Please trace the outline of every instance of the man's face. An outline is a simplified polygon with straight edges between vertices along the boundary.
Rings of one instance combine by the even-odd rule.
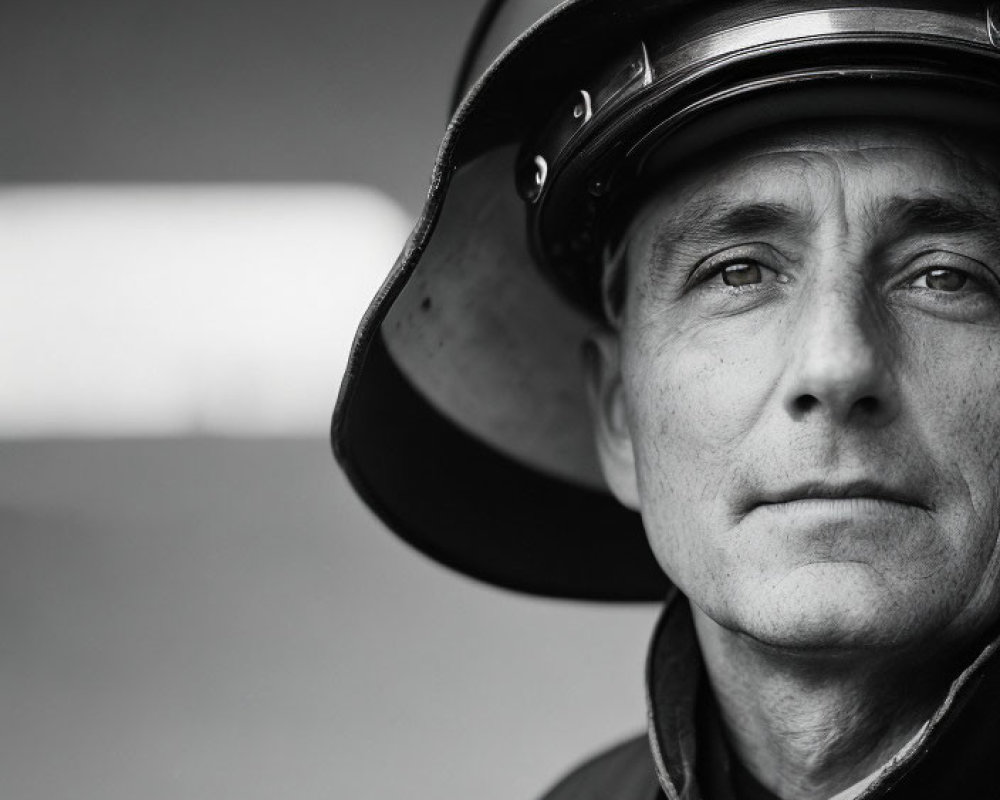
[[[744,148],[669,186],[638,213],[628,245],[629,290],[618,333],[597,338],[602,357],[594,374],[599,449],[610,484],[622,501],[640,508],[652,547],[667,574],[701,610],[718,623],[775,645],[797,647],[905,647],[935,638],[966,642],[996,618],[1000,597],[1000,177],[985,152],[915,128],[858,125],[782,136]]]

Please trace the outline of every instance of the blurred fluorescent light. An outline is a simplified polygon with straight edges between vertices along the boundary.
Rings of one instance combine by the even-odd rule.
[[[370,188],[350,185],[201,185],[15,186],[0,190],[0,436],[312,435],[325,432],[356,324],[403,244],[410,222],[398,205]]]

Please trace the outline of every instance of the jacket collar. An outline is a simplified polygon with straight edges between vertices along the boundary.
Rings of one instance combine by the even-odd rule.
[[[946,697],[932,717],[892,759],[868,777],[831,800],[915,800],[948,796],[993,797],[1000,788],[1000,767],[995,756],[1000,742],[1000,662],[1000,638],[991,640],[953,682]],[[704,721],[698,707],[699,688],[705,678],[688,602],[678,590],[672,589],[653,635],[647,662],[647,699],[648,733],[655,769],[662,791],[669,800],[704,800],[695,771],[698,745],[704,741]]]

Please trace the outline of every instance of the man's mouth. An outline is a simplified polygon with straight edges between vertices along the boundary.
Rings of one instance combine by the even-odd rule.
[[[775,507],[775,511],[782,507],[790,509],[798,505],[806,506],[825,502],[835,507],[839,500],[846,505],[857,506],[859,501],[877,504],[891,504],[913,507],[927,511],[932,510],[931,506],[921,497],[910,489],[874,480],[854,480],[845,482],[829,481],[807,481],[785,488],[765,492],[751,500],[745,507],[744,515],[760,508]]]

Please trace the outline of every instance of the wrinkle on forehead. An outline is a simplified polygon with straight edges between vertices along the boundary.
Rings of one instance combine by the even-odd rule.
[[[984,134],[975,135],[912,124],[897,124],[845,121],[841,122],[806,126],[790,131],[773,131],[753,137],[752,141],[729,150],[732,164],[782,154],[812,157],[835,154],[863,156],[870,153],[901,152],[915,152],[925,156],[933,154],[943,156],[956,163],[956,167],[965,164],[976,172],[984,172],[995,180],[1000,180],[1000,159]]]
[[[867,165],[898,168],[907,178],[915,158],[945,177],[951,175],[985,207],[1000,204],[1000,159],[985,145],[938,131],[895,125],[864,126],[839,124],[831,129],[810,127],[761,136],[726,151],[725,156],[693,166],[674,176],[632,220],[627,239],[640,228],[655,228],[661,256],[670,243],[696,242],[705,233],[711,234],[716,221],[737,210],[744,203],[774,207],[796,205],[795,198],[817,200],[809,182],[823,171],[826,179],[823,204],[805,203],[800,226],[816,226],[821,218],[833,216],[840,220],[841,232],[846,234],[848,217],[846,186],[850,168]],[[873,172],[867,181],[852,181],[866,190],[878,190]],[[884,156],[894,154],[900,156],[894,165]]]

